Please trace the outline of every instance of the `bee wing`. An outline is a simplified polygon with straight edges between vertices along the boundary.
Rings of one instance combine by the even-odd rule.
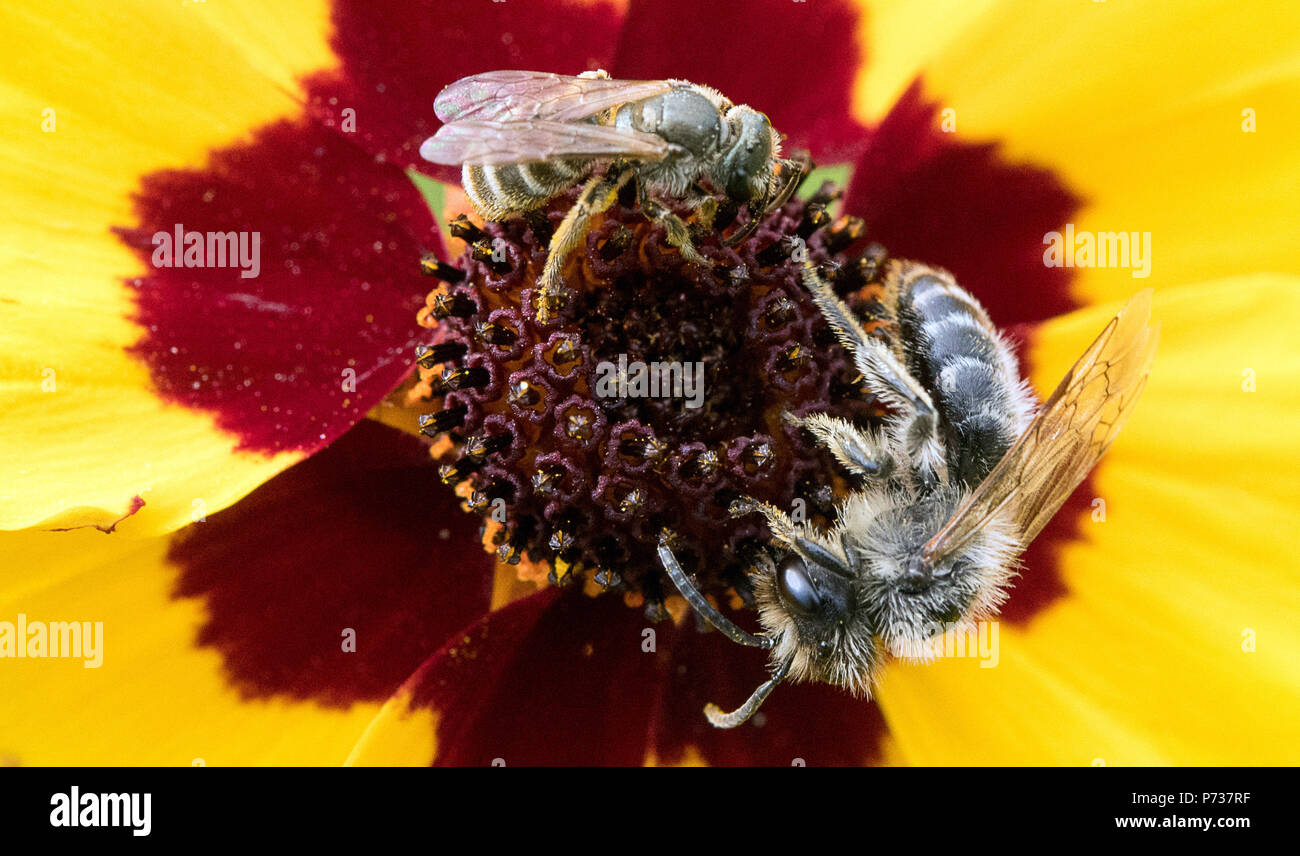
[[[585,118],[622,103],[641,100],[669,91],[674,85],[668,81],[617,80],[606,78],[590,78],[529,71],[494,71],[463,78],[447,86],[435,99],[434,110],[439,119],[447,123],[467,121],[515,121],[538,120],[571,121]]]
[[[646,161],[661,161],[669,152],[670,144],[658,135],[594,124],[534,120],[521,122],[468,121],[445,125],[432,137],[425,140],[420,149],[421,156],[431,162],[445,164],[497,165],[517,163],[540,162],[562,157],[623,157]]]
[[[1133,296],[1076,362],[1030,424],[975,491],[924,548],[925,559],[932,566],[961,548],[996,516],[1009,509],[1024,545],[1037,535],[1113,442],[1144,386],[1159,337],[1159,326],[1149,327],[1150,289]]]

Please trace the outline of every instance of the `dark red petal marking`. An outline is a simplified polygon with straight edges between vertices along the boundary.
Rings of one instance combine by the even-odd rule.
[[[1045,320],[1072,310],[1076,305],[1068,293],[1071,270],[1043,266],[1043,234],[1061,227],[1083,203],[1048,169],[1006,163],[994,144],[971,144],[941,130],[936,119],[938,107],[923,100],[920,81],[913,84],[878,127],[871,131],[868,148],[856,164],[844,209],[867,220],[867,236],[887,247],[892,257],[915,259],[948,268],[964,287],[984,303],[998,327]]]
[[[365,149],[403,166],[415,166],[448,181],[459,181],[460,169],[432,166],[418,157],[419,144],[441,125],[433,115],[432,100],[445,85],[470,74],[499,69],[539,70],[570,74],[609,65],[621,22],[617,10],[610,4],[511,0],[507,3],[382,0],[337,0],[333,5],[334,34],[331,43],[342,64],[336,71],[321,73],[308,81],[311,114],[330,127],[341,127],[345,108],[355,109],[355,136]]]
[[[489,610],[492,561],[479,545],[477,520],[459,509],[459,500],[441,483],[423,442],[366,419],[326,449],[272,479],[236,505],[180,532],[170,547],[168,560],[180,568],[176,597],[203,597],[208,618],[197,642],[220,651],[232,683],[250,697],[286,696],[333,705],[386,698],[433,652],[455,632]],[[344,628],[356,630],[356,653],[342,651]]]
[[[615,597],[590,598],[577,591],[548,590],[488,616],[451,640],[414,678],[414,706],[433,706],[439,713],[437,764],[486,766],[499,757],[508,764],[642,764],[649,755],[666,764],[684,759],[689,746],[712,764],[826,764],[860,764],[875,759],[883,724],[876,707],[828,686],[782,686],[765,705],[760,718],[733,732],[720,732],[708,724],[701,711],[708,700],[737,706],[765,677],[763,654],[734,645],[716,633],[699,634],[692,619],[679,629],[669,622],[648,626]],[[654,629],[656,652],[643,651],[646,627]]]
[[[400,168],[379,162],[338,133],[306,120],[280,122],[257,131],[251,142],[215,152],[207,169],[159,172],[145,178],[136,199],[138,226],[118,232],[151,270],[135,282],[138,322],[146,333],[133,350],[148,365],[158,390],[169,400],[214,414],[219,426],[239,436],[243,448],[265,452],[318,449],[342,434],[397,385],[409,369],[413,345],[423,338],[414,318],[427,290],[416,265],[422,250],[441,250],[441,241],[424,201]],[[187,231],[260,232],[260,275],[242,279],[239,268],[152,268],[154,232],[172,233],[177,223]]]
[[[626,78],[682,78],[717,88],[735,103],[745,103],[767,114],[777,129],[789,136],[785,148],[808,148],[822,164],[845,160],[861,150],[865,129],[852,119],[851,100],[854,80],[864,60],[857,39],[859,12],[842,0],[817,0],[807,3],[793,3],[788,0],[722,0],[702,6],[694,0],[631,0],[611,74]]]

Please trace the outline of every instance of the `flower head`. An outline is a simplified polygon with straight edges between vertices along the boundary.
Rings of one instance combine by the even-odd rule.
[[[762,522],[733,521],[728,509],[740,496],[751,496],[786,507],[797,500],[808,517],[823,520],[833,513],[834,469],[782,415],[821,409],[869,422],[880,409],[798,281],[804,259],[825,268],[866,313],[884,251],[861,247],[862,222],[849,216],[834,223],[826,208],[838,194],[829,181],[809,200],[789,202],[734,251],[697,227],[708,266],[688,262],[633,204],[616,206],[587,237],[585,251],[567,267],[572,303],[554,323],[538,324],[531,303],[551,232],[574,201],[574,193],[560,196],[540,219],[474,225],[464,218],[452,222],[452,233],[467,243],[459,268],[430,265],[431,272],[448,280],[431,292],[421,317],[435,332],[436,344],[420,350],[423,377],[412,396],[441,406],[422,420],[424,433],[458,440],[440,471],[446,483],[464,485],[470,507],[499,525],[491,535],[502,560],[548,562],[555,582],[578,567],[607,587],[621,586],[654,617],[664,617],[665,583],[654,550],[667,531],[696,561],[702,585],[722,591],[733,586],[749,596],[747,566],[767,532]]]
[[[39,658],[1,659],[0,758],[25,763],[647,762],[1131,763],[1288,761],[1300,757],[1287,713],[1300,709],[1290,536],[1300,518],[1289,424],[1300,388],[1294,206],[1296,20],[1286,9],[1242,17],[1233,3],[1205,3],[1193,29],[1181,9],[1073,4],[1045,27],[1039,4],[1009,0],[936,15],[925,5],[760,0],[712,7],[712,27],[681,27],[694,13],[673,2],[452,4],[305,2],[292,14],[273,17],[225,4],[126,4],[109,18],[6,5],[3,109],[10,128],[0,179],[14,210],[3,222],[0,346],[7,414],[0,450],[0,523],[8,562],[0,619],[103,621],[106,643],[98,669]],[[631,208],[614,208],[568,272],[582,303],[547,329],[530,323],[527,275],[543,243],[525,221],[473,226],[504,240],[509,271],[448,231],[465,206],[453,172],[427,169],[416,151],[437,126],[429,103],[442,86],[468,74],[499,68],[608,69],[616,78],[689,78],[756,107],[846,187],[835,216],[854,216],[891,255],[945,267],[1021,340],[1025,374],[1047,390],[1124,298],[1149,285],[1165,337],[1142,406],[1107,459],[1035,544],[1001,617],[995,669],[957,658],[889,667],[871,704],[823,686],[790,687],[741,730],[717,733],[698,715],[705,701],[746,695],[763,660],[679,620],[650,627],[619,598],[548,586],[530,564],[493,563],[462,505],[507,500],[502,547],[604,577],[652,605],[659,579],[638,530],[657,516],[693,547],[699,580],[740,623],[747,522],[725,519],[724,487],[820,502],[799,483],[835,470],[776,421],[782,407],[871,411],[778,258],[759,257],[805,223],[808,201],[794,202],[735,255],[700,238],[717,269],[688,270]],[[705,363],[704,404],[599,396],[573,376],[621,354]],[[154,237],[188,231],[259,234],[260,271],[154,264]],[[1151,268],[1044,265],[1045,235],[1153,234]],[[434,463],[415,414],[443,414],[456,451]],[[813,260],[851,270],[862,247],[827,248],[826,225],[806,236]],[[420,258],[463,271],[428,299]],[[417,346],[434,366],[409,379]],[[433,333],[416,319],[445,311]]]

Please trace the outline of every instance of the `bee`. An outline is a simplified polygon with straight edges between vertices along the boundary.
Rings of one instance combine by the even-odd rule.
[[[640,211],[665,228],[668,241],[691,263],[708,264],[693,245],[686,224],[662,201],[666,198],[688,203],[710,227],[717,200],[701,182],[748,211],[748,220],[725,241],[731,247],[748,238],[764,215],[785,203],[811,166],[806,157],[781,158],[781,136],[762,112],[733,103],[715,89],[681,80],[615,80],[602,70],[571,76],[529,71],[495,71],[466,77],[444,88],[434,102],[435,113],[445,124],[421,145],[421,157],[438,164],[463,164],[462,185],[480,216],[492,221],[536,210],[554,197],[581,183],[582,191],[553,236],[538,287],[537,320],[545,324],[566,300],[561,271],[566,258],[585,237],[595,216],[610,208],[627,182],[635,180]]]
[[[690,582],[664,538],[657,552],[666,572],[697,613],[734,641],[771,651],[771,674],[738,709],[727,714],[711,703],[704,711],[714,726],[730,729],[746,721],[782,680],[816,680],[843,687],[859,696],[869,696],[885,655],[926,660],[947,630],[966,630],[997,612],[1016,573],[1016,561],[1115,439],[1146,383],[1160,331],[1150,325],[1150,290],[1137,294],[1103,329],[1040,408],[1019,372],[1013,351],[978,301],[942,270],[897,260],[886,269],[884,305],[896,335],[892,346],[866,334],[859,321],[809,264],[801,275],[813,301],[874,392],[890,407],[882,428],[868,431],[830,414],[783,415],[787,422],[807,431],[857,482],[837,506],[836,521],[827,531],[796,522],[775,506],[744,497],[731,506],[733,516],[759,512],[765,519],[777,549],[758,558],[751,573],[762,633],[750,635],[721,614]]]

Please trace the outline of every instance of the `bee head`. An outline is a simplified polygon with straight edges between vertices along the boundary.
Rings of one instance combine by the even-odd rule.
[[[722,153],[711,175],[713,183],[724,190],[729,197],[739,203],[761,200],[769,194],[773,175],[773,161],[779,154],[779,137],[764,114],[744,105],[729,107],[725,115],[726,127]]]
[[[997,612],[1014,571],[1014,558],[1018,551],[1013,534],[994,521],[959,551],[933,560],[925,555],[925,545],[943,526],[963,499],[961,489],[942,489],[925,498],[884,506],[877,497],[875,508],[865,509],[866,499],[848,503],[844,511],[846,550],[859,570],[863,596],[877,633],[894,656],[928,660],[936,643],[948,630],[962,629]]]
[[[796,680],[813,680],[842,686],[857,695],[868,696],[880,659],[867,610],[863,608],[861,593],[847,562],[833,551],[800,536],[789,551],[772,556],[763,556],[757,562],[753,579],[760,621],[767,635],[774,640],[774,661],[790,663],[790,676]]]

